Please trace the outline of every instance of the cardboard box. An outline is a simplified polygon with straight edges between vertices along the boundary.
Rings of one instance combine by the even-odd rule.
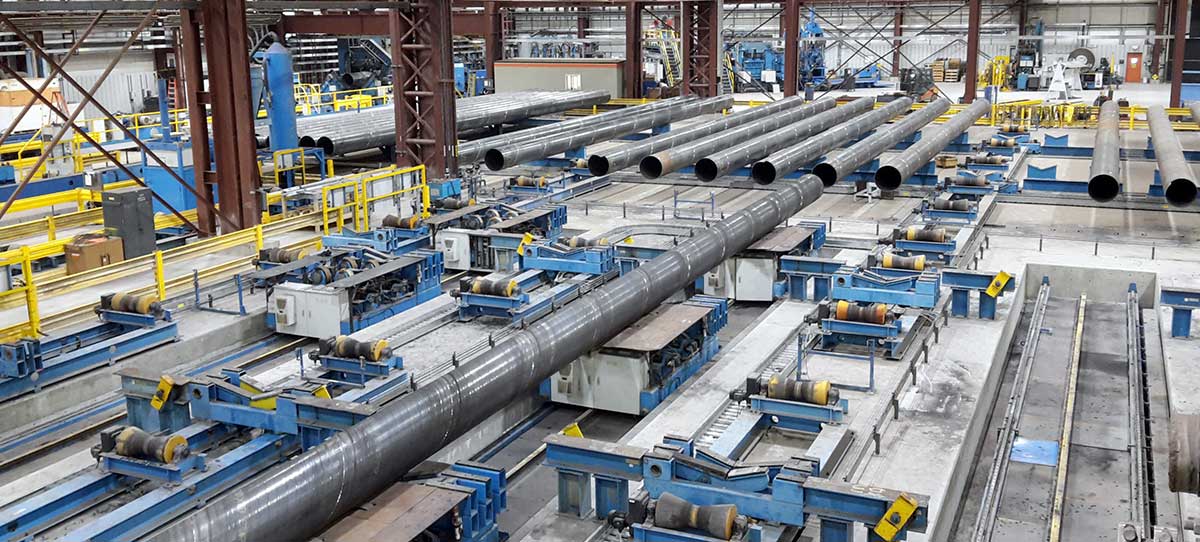
[[[958,163],[957,161],[957,157],[948,155],[942,155],[936,157],[935,162],[936,166],[942,168],[950,168],[957,167]]]
[[[66,261],[66,271],[68,275],[123,261],[124,257],[123,243],[121,238],[117,237],[91,236],[82,236],[64,246]]]

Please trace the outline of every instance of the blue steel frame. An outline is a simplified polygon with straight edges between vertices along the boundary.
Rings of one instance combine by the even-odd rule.
[[[927,201],[922,201],[921,208],[922,217],[928,222],[960,222],[968,224],[974,222],[977,218],[978,207],[977,204],[972,203],[967,211],[945,210],[940,210],[935,208]]]
[[[834,273],[830,299],[867,303],[880,303],[929,309],[935,307],[939,299],[941,280],[937,272],[929,271],[917,272],[905,270],[881,268],[861,270],[851,267],[843,267]]]
[[[421,226],[416,229],[391,228],[383,227],[360,233],[351,230],[347,230],[340,234],[327,235],[322,238],[323,247],[342,247],[349,248],[368,247],[383,253],[395,255],[403,255],[419,249],[432,247],[429,227]]]
[[[978,292],[980,300],[979,307],[979,318],[995,320],[997,299],[1007,292],[1013,291],[1017,282],[1016,277],[1011,278],[997,296],[993,297],[987,294],[986,291],[995,277],[996,273],[951,269],[942,269],[941,279],[943,284],[951,289],[951,312],[954,316],[963,317],[968,317],[970,312],[970,296],[972,291]]]
[[[919,241],[900,239],[894,240],[894,247],[899,251],[909,256],[918,255],[925,255],[927,258],[940,260],[948,263],[953,257],[957,242],[953,239],[943,242]]]
[[[1175,338],[1190,336],[1192,314],[1193,310],[1200,308],[1200,290],[1176,288],[1161,288],[1160,297],[1160,303],[1172,309],[1171,336]]]
[[[812,476],[811,464],[804,461],[793,461],[776,468],[743,465],[720,458],[702,458],[691,440],[667,436],[661,445],[650,451],[624,445],[556,435],[546,437],[545,464],[555,468],[559,475],[559,510],[586,517],[590,511],[590,482],[595,479],[596,517],[605,517],[612,511],[628,512],[628,482],[641,480],[645,491],[654,499],[667,491],[697,505],[735,504],[740,514],[764,521],[803,527],[812,513],[821,519],[823,542],[848,542],[848,538],[837,534],[847,532],[851,523],[872,525],[881,519],[901,494],[895,491],[859,486]],[[913,495],[919,508],[895,540],[904,540],[907,532],[924,532],[928,525],[928,497]],[[696,540],[675,532],[680,538],[644,538],[648,540]]]
[[[37,340],[23,339],[18,342],[0,345],[0,402],[26,393],[39,391],[43,387],[169,342],[177,340],[178,331],[169,311],[165,311],[161,321],[154,316],[107,310],[98,310],[100,323],[62,337],[49,337]]]
[[[809,279],[813,284],[813,300],[819,301],[829,296],[833,274],[846,265],[843,260],[785,255],[780,258],[780,272],[785,278],[791,299],[807,300]]]

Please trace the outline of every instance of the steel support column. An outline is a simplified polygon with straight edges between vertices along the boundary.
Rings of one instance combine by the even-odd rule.
[[[588,30],[590,27],[590,20],[588,12],[589,10],[585,7],[576,8],[577,16],[577,22],[576,35],[577,39],[586,39]]]
[[[892,68],[891,72],[893,77],[899,77],[900,73],[901,49],[903,42],[900,38],[903,36],[903,6],[897,6],[894,11],[893,24],[893,35]]]
[[[201,3],[201,9],[208,74],[208,86],[212,109],[212,129],[213,151],[216,165],[214,174],[220,206],[219,212],[228,219],[235,230],[256,226],[261,220],[259,196],[261,181],[258,172],[249,79],[247,32],[245,13],[245,0],[217,1],[207,0]],[[204,140],[193,139],[194,145],[203,144]]]
[[[1169,0],[1157,0],[1154,24],[1154,36],[1151,53],[1149,61],[1149,70],[1152,75],[1157,75],[1160,81],[1162,80],[1164,75],[1162,72],[1163,42],[1159,37],[1164,33],[1169,3]]]
[[[704,97],[712,97],[719,94],[720,82],[720,49],[719,40],[720,10],[719,3],[715,1],[682,2],[680,22],[680,37],[682,45],[683,65],[683,78],[682,93]]]
[[[395,163],[401,166],[426,165],[428,178],[440,179],[457,170],[457,159],[454,149],[456,138],[456,124],[452,59],[453,46],[450,25],[451,17],[450,0],[424,0],[413,3],[410,9],[394,9],[389,11],[396,122]]]
[[[981,0],[969,0],[968,4],[969,10],[968,16],[967,47],[965,63],[965,90],[962,99],[962,103],[971,103],[976,96],[977,91],[979,44],[982,11]]]
[[[642,96],[643,53],[642,34],[642,18],[641,5],[636,2],[625,2],[625,54],[624,77],[624,98],[637,98]]]
[[[485,2],[484,13],[486,24],[485,36],[485,66],[488,77],[495,81],[495,61],[503,59],[504,42],[501,9],[494,1]]]
[[[785,58],[784,77],[784,94],[786,98],[798,94],[800,83],[799,51],[800,45],[800,0],[784,0],[783,28]]]
[[[1175,6],[1172,18],[1173,30],[1174,35],[1172,44],[1170,64],[1170,107],[1182,107],[1181,97],[1183,70],[1186,46],[1186,34],[1191,4],[1191,0],[1175,0]]]
[[[210,95],[205,89],[201,44],[200,15],[196,10],[180,10],[180,55],[178,59],[186,94],[186,103],[189,119],[203,119],[207,117],[206,106],[209,102]],[[215,185],[215,172],[210,169],[211,161],[208,144],[191,144],[194,176],[194,187],[197,193],[197,222],[201,235],[207,236],[216,232],[217,219],[213,205],[213,189]],[[192,142],[208,142],[210,138],[208,122],[189,122]]]

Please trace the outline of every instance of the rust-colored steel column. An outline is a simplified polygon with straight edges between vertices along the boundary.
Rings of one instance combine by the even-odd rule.
[[[800,72],[799,59],[800,37],[800,0],[785,0],[783,17],[785,58],[783,80],[784,78],[784,95],[788,97],[797,95],[800,87]]]
[[[695,14],[693,5],[687,2],[682,2],[680,12],[678,28],[678,35],[680,40],[682,57],[681,66],[681,80],[680,91],[681,95],[688,95],[693,94],[692,83],[695,77],[695,67],[692,62],[696,52],[696,47],[694,41]]]
[[[185,90],[191,136],[194,179],[194,187],[198,194],[197,223],[201,236],[208,236],[216,232],[217,219],[213,205],[213,189],[216,182],[215,172],[211,168],[208,142],[210,138],[206,109],[210,96],[205,90],[200,32],[200,14],[195,10],[180,10],[180,52],[178,61]]]
[[[965,90],[962,99],[962,103],[972,103],[976,96],[977,91],[979,44],[981,21],[981,0],[969,0],[967,47],[965,63]]]
[[[503,59],[504,41],[502,19],[500,8],[495,1],[487,1],[484,6],[484,15],[487,27],[485,34],[485,66],[488,77],[495,81],[495,61]]]
[[[453,80],[451,19],[450,0],[424,0],[413,3],[410,9],[393,9],[388,12],[392,44],[396,136],[395,161],[398,166],[425,165],[429,179],[444,179],[448,171],[457,172],[456,139],[456,122]]]
[[[903,36],[903,6],[897,6],[894,11],[893,26],[893,35],[892,68],[891,72],[893,77],[899,77],[900,73],[900,65],[902,56],[901,49],[903,42],[900,38]]]
[[[1182,107],[1181,94],[1186,42],[1186,34],[1191,4],[1191,0],[1175,0],[1175,7],[1172,19],[1174,37],[1173,38],[1170,68],[1170,107]]]
[[[719,21],[720,15],[719,4],[715,1],[696,0],[681,3],[680,32],[682,46],[683,64],[683,93],[706,97],[713,97],[719,95],[720,81]]]
[[[1154,25],[1154,33],[1155,37],[1153,41],[1151,54],[1149,60],[1149,70],[1152,75],[1158,75],[1160,82],[1164,75],[1161,70],[1162,65],[1163,47],[1162,40],[1157,37],[1163,35],[1168,9],[1169,0],[1158,0],[1156,7]]]
[[[577,22],[576,33],[577,39],[586,39],[588,30],[590,26],[589,10],[585,7],[576,7],[577,17]]]
[[[208,72],[208,85],[212,108],[212,135],[216,182],[221,214],[228,218],[234,229],[243,229],[257,225],[261,219],[258,193],[261,183],[258,173],[252,109],[250,98],[249,69],[246,54],[248,47],[246,35],[245,0],[230,0],[222,1],[204,0],[201,5]]]
[[[643,55],[641,6],[636,2],[625,2],[625,55],[624,78],[624,93],[626,98],[638,98],[642,96]]]

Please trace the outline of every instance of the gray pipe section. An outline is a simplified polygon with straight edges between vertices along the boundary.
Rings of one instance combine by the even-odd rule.
[[[831,186],[864,162],[858,160],[861,155],[876,156],[891,148],[905,138],[931,122],[947,110],[951,102],[943,97],[932,102],[927,104],[921,109],[908,114],[895,124],[881,128],[871,135],[845,149],[831,153],[813,168],[813,173],[819,176],[826,186]]]
[[[1189,107],[1192,115],[1192,119],[1194,123],[1200,124],[1200,101],[1193,101]]]
[[[777,151],[752,165],[751,172],[752,177],[758,184],[768,184],[799,169],[858,136],[909,110],[913,102],[909,97],[903,97],[891,101],[882,107],[853,118],[826,131],[819,137],[811,138],[800,143]]]
[[[897,190],[903,182],[931,160],[953,140],[968,129],[978,119],[990,111],[991,103],[985,99],[976,99],[973,103],[956,114],[943,124],[929,129],[922,133],[921,139],[899,154],[890,157],[880,165],[875,174],[875,183],[881,190]]]
[[[393,104],[365,109],[297,118],[297,132],[300,136],[302,146],[320,146],[329,154],[340,154],[395,144],[395,121]],[[471,98],[456,101],[456,130],[463,131],[489,125],[506,123],[531,117],[599,104],[609,101],[610,95],[605,91],[565,91],[543,92],[534,91],[524,95],[491,95],[487,97]]]
[[[658,152],[727,130],[784,110],[802,105],[804,101],[803,96],[794,96],[734,113],[715,120],[680,130],[676,130],[627,145],[615,151],[605,154],[594,154],[588,157],[589,172],[597,176],[624,169],[638,162],[649,155]]]
[[[1108,100],[1101,105],[1098,117],[1097,135],[1094,145],[1088,185],[1088,194],[1094,200],[1102,202],[1112,201],[1118,194],[1121,188],[1118,179],[1120,164],[1119,106],[1115,100]]]
[[[809,175],[770,193],[712,227],[701,230],[663,254],[552,313],[450,373],[386,405],[365,420],[336,434],[320,445],[244,483],[146,538],[159,542],[305,541],[399,480],[406,472],[511,402],[530,393],[563,366],[616,335],[699,276],[739,252],[821,196],[823,187],[819,178]]]
[[[658,126],[674,121],[722,110],[732,105],[732,96],[727,95],[718,97],[691,101],[678,105],[637,114],[621,120],[592,127],[583,127],[575,131],[555,134],[545,138],[488,149],[484,157],[484,162],[490,170],[495,171],[569,150]]]
[[[458,151],[460,163],[474,163],[483,159],[487,150],[495,148],[523,143],[585,128],[596,128],[602,123],[609,123],[623,120],[639,114],[671,107],[684,103],[695,101],[695,97],[679,97],[654,102],[646,105],[634,106],[590,116],[571,119],[540,127],[526,129],[476,140],[460,142]]]
[[[1182,147],[1175,134],[1165,109],[1161,106],[1150,106],[1146,114],[1150,129],[1153,148],[1157,160],[1160,179],[1164,185],[1166,200],[1173,205],[1180,206],[1189,205],[1195,201],[1197,194],[1196,181],[1192,170],[1184,155]]]
[[[873,109],[875,97],[863,97],[843,106],[834,108],[780,129],[769,132],[703,158],[695,164],[695,173],[702,181],[711,181],[725,175],[738,168],[768,155],[775,150],[822,132],[863,112]]]
[[[721,132],[711,137],[701,139],[647,156],[640,161],[639,170],[644,177],[654,179],[676,170],[693,164],[701,158],[713,153],[785,125],[833,108],[836,104],[836,100],[830,96],[795,108],[788,109],[777,114]]]

